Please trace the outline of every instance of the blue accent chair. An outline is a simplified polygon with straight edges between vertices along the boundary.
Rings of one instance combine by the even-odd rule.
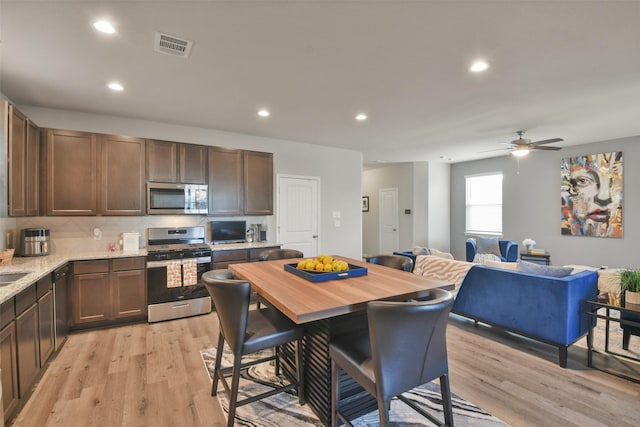
[[[502,262],[516,262],[518,258],[518,246],[516,242],[511,240],[499,240],[499,244],[501,255],[500,257]],[[477,247],[476,240],[472,238],[466,240],[466,262],[472,262],[477,252]]]

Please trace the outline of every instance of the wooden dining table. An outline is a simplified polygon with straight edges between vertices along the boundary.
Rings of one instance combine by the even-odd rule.
[[[238,278],[248,281],[261,300],[276,308],[297,324],[302,324],[305,330],[304,349],[304,367],[305,397],[309,405],[324,425],[329,425],[331,420],[331,366],[329,354],[329,345],[332,339],[346,334],[367,333],[366,307],[369,302],[379,300],[399,301],[427,297],[432,289],[439,288],[453,290],[453,284],[421,276],[388,267],[339,256],[333,258],[343,260],[354,266],[367,268],[367,275],[319,282],[313,282],[285,270],[285,264],[295,264],[298,260],[291,259],[235,264],[228,266]],[[342,396],[341,410],[351,419],[376,409],[375,399],[362,390],[348,376],[343,375],[340,388],[350,396]]]

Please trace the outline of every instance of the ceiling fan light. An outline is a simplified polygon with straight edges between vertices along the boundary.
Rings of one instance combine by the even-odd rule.
[[[513,155],[517,157],[521,157],[525,156],[530,153],[528,152],[531,151],[527,148],[519,148],[512,151],[512,155]]]

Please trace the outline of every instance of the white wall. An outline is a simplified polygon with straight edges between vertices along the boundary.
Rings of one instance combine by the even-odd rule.
[[[413,240],[413,214],[404,214],[404,209],[413,209],[413,171],[410,163],[401,163],[379,168],[366,170],[362,174],[363,189],[362,196],[369,196],[369,212],[362,212],[363,236],[363,255],[374,255],[380,252],[379,230],[379,190],[385,188],[398,188],[399,250],[410,248]]]
[[[427,181],[428,193],[428,214],[427,218],[428,230],[428,239],[426,247],[433,248],[446,252],[450,252],[450,165],[445,163],[430,162],[429,165],[429,172]],[[414,183],[414,187],[418,188],[421,186]]]
[[[363,195],[370,195],[370,212],[363,214],[363,248],[366,254],[374,254],[379,252],[379,232],[378,191],[382,188],[398,188],[399,195],[400,249],[405,250],[420,246],[449,251],[450,245],[450,200],[449,195],[450,167],[447,163],[417,162],[397,164],[363,171]],[[410,215],[405,213],[405,209],[411,209]]]
[[[293,174],[320,177],[320,224],[319,247],[320,252],[360,258],[362,251],[362,230],[360,202],[362,183],[362,154],[356,151],[325,147],[270,138],[266,138],[201,128],[68,111],[25,106],[18,107],[41,127],[59,128],[93,132],[118,134],[190,143],[270,152],[274,154],[274,174]],[[103,223],[113,231],[117,226],[118,219],[106,219],[102,217],[86,218],[83,223],[86,230],[94,223]],[[150,218],[142,219],[137,226],[129,224],[132,220],[120,217],[124,227],[137,227],[143,230],[129,230],[143,232]],[[334,227],[332,211],[341,211],[341,228]],[[275,226],[275,217],[261,217],[259,222],[265,221],[272,231]],[[43,218],[41,222],[36,219],[25,219],[21,224],[34,222],[57,223],[55,219]]]
[[[521,250],[523,238],[531,237],[537,242],[537,247],[548,250],[551,254],[552,265],[580,264],[595,266],[624,267],[640,268],[639,246],[640,236],[640,180],[640,136],[634,137],[567,147],[559,151],[534,152],[520,161],[518,174],[516,159],[511,156],[454,164],[451,169],[451,236],[452,252],[456,258],[465,258],[465,175],[499,171],[503,172],[503,233],[505,238],[516,240]],[[562,158],[607,152],[622,151],[624,176],[623,217],[624,237],[620,239],[571,236],[562,236],[560,230],[560,167]]]

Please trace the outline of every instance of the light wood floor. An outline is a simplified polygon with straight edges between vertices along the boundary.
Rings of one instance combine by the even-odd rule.
[[[72,334],[41,380],[27,404],[22,409],[12,425],[21,427],[46,426],[214,426],[223,425],[225,419],[217,401],[210,396],[210,384],[200,357],[200,350],[211,347],[217,339],[217,320],[215,314],[153,324],[141,324]],[[640,421],[640,385],[585,367],[586,350],[573,346],[569,353],[569,365],[565,370],[557,365],[557,351],[549,346],[515,338],[457,318],[452,318],[448,332],[450,371],[452,391],[514,426],[638,426]]]

